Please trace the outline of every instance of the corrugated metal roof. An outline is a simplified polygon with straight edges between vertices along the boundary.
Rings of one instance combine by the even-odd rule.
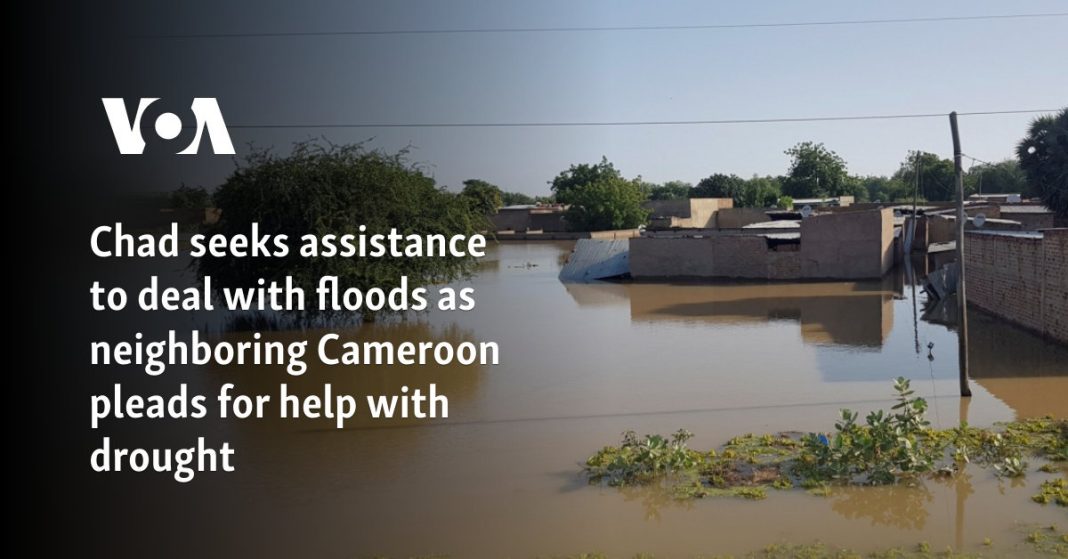
[[[1044,206],[1001,206],[1001,214],[1012,213],[1021,214],[1025,213],[1032,214],[1050,214],[1053,212]]]
[[[561,282],[585,282],[621,276],[629,273],[629,239],[612,240],[590,239],[579,239],[574,250],[561,270],[559,276]]]
[[[1001,236],[1022,238],[1035,239],[1043,239],[1043,234],[1039,231],[1024,231],[1002,230],[969,230],[965,233],[970,234]]]
[[[773,220],[775,221],[770,221],[754,223],[743,226],[742,229],[796,229],[800,228],[800,222],[792,220]]]

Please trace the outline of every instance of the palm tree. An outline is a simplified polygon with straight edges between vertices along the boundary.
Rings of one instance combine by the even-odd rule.
[[[1016,151],[1021,167],[1027,175],[1029,181],[1045,204],[1049,208],[1060,218],[1068,218],[1068,107],[1053,115],[1045,115],[1037,118],[1032,122],[1027,136],[1018,145]]]

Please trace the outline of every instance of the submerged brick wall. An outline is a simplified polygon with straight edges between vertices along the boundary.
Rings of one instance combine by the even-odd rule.
[[[637,237],[631,239],[629,258],[631,275],[638,279],[667,278],[744,278],[777,280],[798,278],[800,274],[800,253],[795,250],[780,252],[770,249],[766,240],[757,236],[719,236],[699,238],[692,237],[678,238]]]
[[[706,236],[678,237],[645,236],[632,239],[630,245],[630,274],[636,278],[740,278],[778,280],[817,279],[861,279],[882,277],[893,265],[893,250],[894,230],[892,209],[884,209],[817,216],[804,220],[801,226],[800,244],[776,244],[757,234],[741,235],[711,233]]]
[[[965,259],[967,267],[969,303],[1055,340],[1068,343],[1068,229],[1044,230],[1042,238],[1019,237],[970,233],[965,240]]]

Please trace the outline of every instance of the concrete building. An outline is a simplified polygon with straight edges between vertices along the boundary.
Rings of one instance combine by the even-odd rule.
[[[771,280],[880,278],[893,266],[894,219],[892,209],[817,214],[801,221],[799,230],[772,231],[756,233],[750,230],[706,230],[669,236],[650,234],[630,240],[630,274],[637,279],[670,278],[741,278]]]
[[[955,242],[956,235],[955,222],[956,207],[948,203],[937,204],[918,207],[918,215],[916,221],[913,242],[911,247],[913,251],[927,252],[930,246],[951,242]],[[998,204],[975,203],[971,202],[965,205],[965,214],[970,217],[965,229],[975,229],[975,217],[982,214],[984,220],[983,227],[987,229],[1006,230],[1024,230],[1022,223],[1011,219],[1003,221],[1001,213],[1002,209]],[[912,220],[911,208],[898,205],[895,209],[901,214],[901,221],[906,231],[909,227]]]
[[[500,208],[496,214],[490,217],[496,232],[503,232],[508,231],[515,232],[537,231],[546,233],[559,232],[564,232],[568,230],[564,218],[565,206],[556,204],[554,205],[525,205],[507,206]]]
[[[650,212],[648,229],[693,229],[716,228],[715,222],[717,213],[722,210],[733,207],[733,200],[729,198],[691,198],[672,200],[652,200],[644,202],[641,206]]]
[[[1055,221],[1053,212],[1044,206],[1038,205],[1021,205],[1009,204],[1000,206],[1000,214],[1002,218],[1020,222],[1024,230],[1035,230],[1046,229],[1055,227]]]
[[[764,222],[770,219],[769,210],[758,208],[733,208],[733,200],[729,198],[692,198],[694,199],[651,201],[644,202],[642,206],[651,212],[647,230],[652,231],[715,230],[738,229],[754,223]]]
[[[1022,196],[1018,193],[997,193],[993,194],[973,194],[969,196],[968,200],[973,201],[992,202],[1016,204],[1022,202]]]
[[[955,215],[942,214],[928,216],[926,222],[927,243],[931,245],[955,241],[957,233]],[[1025,229],[1019,221],[994,217],[984,214],[981,227],[976,226],[976,217],[969,216],[965,227],[966,231],[979,229],[1001,231],[1020,231]]]
[[[840,196],[836,197],[793,199],[794,208],[800,208],[804,206],[809,206],[813,209],[823,207],[847,207],[852,205],[855,201],[855,197],[851,196]]]

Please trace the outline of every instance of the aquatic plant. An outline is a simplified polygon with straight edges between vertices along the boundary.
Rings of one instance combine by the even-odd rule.
[[[1032,497],[1033,502],[1045,505],[1051,503],[1061,506],[1068,506],[1068,481],[1064,478],[1049,480],[1043,482],[1040,487],[1040,492]]]
[[[787,542],[774,543],[741,555],[697,555],[709,559],[842,559],[977,559],[985,557],[1016,557],[1022,554],[1044,556],[1068,557],[1068,535],[1061,531],[1055,526],[1040,526],[1026,525],[1020,527],[1020,540],[1004,545],[997,545],[989,538],[983,538],[981,552],[958,550],[948,546],[939,551],[926,541],[903,547],[882,548],[865,551],[856,550],[818,541],[802,544]],[[602,553],[581,553],[576,555],[552,556],[552,559],[611,559],[609,555]],[[656,559],[652,553],[638,553],[633,555],[615,556],[633,559]]]
[[[895,380],[896,404],[888,411],[879,410],[869,413],[861,424],[857,413],[844,409],[832,433],[760,435],[748,434],[732,438],[718,450],[703,452],[689,448],[690,432],[682,429],[670,436],[652,435],[638,436],[632,431],[625,432],[621,445],[604,447],[586,461],[584,470],[590,482],[620,487],[655,485],[665,495],[681,500],[718,496],[764,499],[768,487],[783,490],[799,487],[814,495],[830,496],[835,485],[891,484],[957,476],[967,463],[992,470],[1000,477],[1021,478],[1028,472],[1027,456],[1045,461],[1039,471],[1057,471],[1047,466],[1068,459],[1068,420],[1047,417],[1000,424],[994,429],[979,429],[963,423],[954,429],[932,430],[924,417],[927,402],[915,395],[906,379]],[[1061,479],[1045,482],[1035,502],[1064,505],[1066,480]]]
[[[1068,534],[1059,531],[1056,526],[1052,526],[1045,527],[1033,527],[1034,529],[1026,535],[1026,541],[1032,550],[1040,554],[1061,557],[1068,557]]]
[[[659,476],[679,472],[692,470],[703,460],[702,454],[688,448],[687,443],[694,435],[689,432],[681,429],[669,437],[658,435],[647,435],[639,438],[634,431],[628,431],[623,434],[623,441],[619,447],[605,447],[586,461],[586,470],[591,480],[605,482],[611,486],[616,486],[647,482]]]
[[[1001,463],[994,466],[995,470],[999,476],[1014,478],[1022,477],[1026,475],[1028,463],[1018,457],[1006,457]]]
[[[799,460],[799,473],[815,479],[837,480],[854,483],[884,484],[893,483],[900,477],[930,471],[940,449],[925,438],[929,422],[923,417],[928,405],[923,398],[915,397],[908,379],[900,377],[894,383],[897,402],[889,413],[879,410],[868,413],[863,426],[857,423],[858,414],[848,409],[841,410],[841,419],[835,425],[836,432],[832,435],[810,434],[802,438],[802,450]]]

